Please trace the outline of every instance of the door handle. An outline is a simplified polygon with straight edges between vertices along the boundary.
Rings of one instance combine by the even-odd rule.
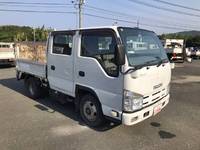
[[[51,65],[51,70],[55,70],[55,66],[53,65]]]
[[[85,76],[85,72],[81,71],[79,71],[79,75],[80,77],[84,77]]]

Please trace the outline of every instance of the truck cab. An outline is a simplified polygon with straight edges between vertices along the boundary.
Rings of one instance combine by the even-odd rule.
[[[44,87],[65,95],[71,100],[73,100],[83,119],[88,126],[98,126],[107,118],[120,122],[126,125],[133,125],[142,121],[160,112],[169,102],[169,92],[171,76],[171,69],[169,61],[162,45],[160,41],[154,32],[136,28],[112,26],[108,27],[102,27],[90,28],[66,31],[55,31],[50,34],[47,44],[47,64],[40,64],[17,59],[17,79],[24,79],[31,97],[37,98],[42,94],[42,90],[37,90]]]

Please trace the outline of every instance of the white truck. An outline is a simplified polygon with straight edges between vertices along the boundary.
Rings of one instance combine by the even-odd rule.
[[[164,47],[170,60],[172,61],[174,60],[178,60],[183,62],[184,60],[184,40],[182,39],[166,39],[164,43]]]
[[[8,64],[13,65],[14,63],[15,58],[14,51],[14,43],[0,42],[0,65]]]
[[[200,48],[198,47],[189,47],[188,50],[189,51],[191,55],[190,54],[191,58],[193,58],[200,59]]]
[[[196,56],[199,60],[200,58],[200,49],[199,47],[196,51]]]
[[[154,32],[136,28],[111,26],[106,27],[89,28],[66,31],[53,31],[49,36],[47,44],[47,64],[30,61],[17,59],[16,62],[17,80],[24,79],[28,92],[32,98],[40,98],[45,90],[50,89],[55,92],[65,96],[66,100],[73,101],[83,120],[87,125],[92,127],[101,125],[106,118],[121,122],[126,125],[133,125],[142,121],[158,113],[168,104],[170,95],[169,93],[171,77],[171,66],[163,47],[157,36]]]

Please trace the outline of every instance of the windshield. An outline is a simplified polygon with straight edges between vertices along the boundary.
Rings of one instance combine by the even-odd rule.
[[[127,56],[129,63],[130,66],[135,66],[144,64],[148,62],[157,63],[161,60],[166,60],[168,59],[163,47],[160,41],[155,33],[149,31],[133,28],[118,28],[122,41],[126,51]]]

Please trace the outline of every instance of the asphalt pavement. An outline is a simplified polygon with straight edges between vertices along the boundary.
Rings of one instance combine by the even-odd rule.
[[[3,150],[72,150],[200,150],[200,61],[197,60],[191,63],[178,63],[173,71],[171,89],[171,97],[170,102],[166,108],[157,115],[138,124],[133,126],[127,126],[109,123],[100,128],[94,129],[85,126],[76,112],[72,103],[67,103],[63,105],[56,101],[54,97],[49,97],[35,101],[27,96],[24,86],[23,81],[16,81],[15,76],[15,68],[11,67],[0,67],[0,149]]]

